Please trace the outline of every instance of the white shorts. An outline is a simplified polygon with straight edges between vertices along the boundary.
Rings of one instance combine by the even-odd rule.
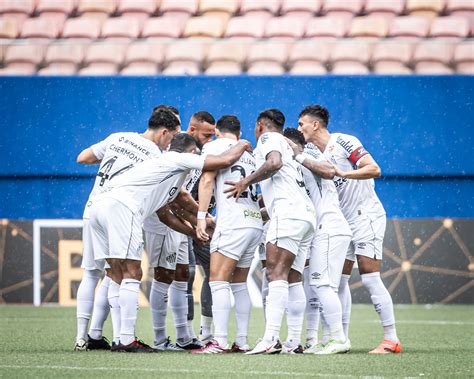
[[[350,223],[350,225],[353,235],[352,241],[348,249],[346,259],[353,261],[356,261],[356,255],[365,256],[371,258],[371,259],[382,260],[383,250],[383,242],[386,226],[386,216],[384,215],[373,219],[366,215],[362,215],[354,222]]]
[[[86,270],[97,270],[104,271],[105,268],[110,268],[110,267],[105,260],[94,260],[94,252],[92,244],[91,233],[91,229],[89,219],[83,219],[82,238],[83,249],[82,252],[82,262],[81,267]]]
[[[348,247],[351,241],[351,236],[339,235],[330,235],[325,233],[315,235],[311,245],[309,269],[310,269],[310,285],[314,285],[318,287],[328,285],[337,290],[338,290]]]
[[[308,221],[293,219],[280,219],[275,215],[269,222],[270,223],[267,234],[266,243],[270,243],[289,251],[296,256],[291,268],[301,273],[303,272],[305,263],[314,233],[314,224]]]
[[[141,260],[142,251],[144,246],[142,232],[142,220],[139,216],[135,215],[124,205],[117,200],[104,198],[93,203],[90,210],[90,233],[95,260],[100,260],[112,258],[117,259]]]
[[[145,232],[146,251],[149,259],[150,267],[154,268],[159,267],[169,270],[176,270],[176,264],[189,264],[188,245],[188,237],[167,227],[166,235],[149,232]]]
[[[225,256],[238,262],[236,267],[241,268],[246,268],[250,267],[257,247],[261,241],[262,230],[255,228],[241,228],[239,229],[232,229],[216,230],[211,241],[210,248],[210,253],[218,252]]]

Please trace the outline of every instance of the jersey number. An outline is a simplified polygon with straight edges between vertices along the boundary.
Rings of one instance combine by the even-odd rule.
[[[115,176],[120,174],[131,168],[134,165],[131,165],[124,167],[116,172],[112,174],[110,174],[112,167],[118,158],[117,156],[114,156],[104,163],[100,169],[97,175],[101,178],[99,185],[100,186],[102,187],[105,183],[106,181],[111,179]]]
[[[248,191],[245,191],[241,193],[240,198],[248,198],[250,192],[250,197],[252,201],[257,201],[258,199],[257,191],[257,187],[252,185],[250,185]],[[238,171],[244,179],[246,177],[246,173],[244,168],[240,165],[236,165],[231,168],[231,173]]]

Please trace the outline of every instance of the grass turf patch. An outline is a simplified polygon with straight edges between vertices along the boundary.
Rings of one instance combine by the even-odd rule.
[[[156,377],[160,375],[183,378],[199,377],[214,378],[269,377],[275,378],[300,377],[466,377],[473,376],[474,341],[472,335],[474,328],[474,306],[448,305],[396,305],[397,330],[404,350],[400,355],[376,356],[367,355],[368,351],[378,345],[382,338],[382,332],[377,315],[370,305],[353,305],[350,335],[353,349],[349,354],[332,356],[297,355],[287,356],[246,356],[239,354],[217,355],[198,355],[186,353],[124,354],[105,352],[73,352],[75,333],[75,309],[55,306],[34,307],[32,306],[0,306],[0,377],[10,378],[15,377],[85,377],[111,375],[118,377]],[[148,307],[139,310],[137,335],[147,343],[152,344],[151,315]],[[262,310],[253,309],[249,333],[250,346],[263,334],[264,324]],[[168,312],[168,333],[174,338],[171,310]],[[105,335],[111,337],[110,320],[106,322]],[[235,323],[231,318],[230,342],[234,336]],[[282,329],[282,336],[286,335],[285,325]],[[199,320],[194,321],[197,330]]]

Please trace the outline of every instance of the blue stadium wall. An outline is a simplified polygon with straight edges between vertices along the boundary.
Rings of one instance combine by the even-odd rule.
[[[406,218],[443,217],[474,218],[474,150],[473,129],[474,77],[463,76],[351,77],[280,77],[182,77],[138,78],[116,77],[92,78],[51,78],[39,77],[17,78],[0,78],[1,101],[0,106],[0,218],[19,219],[52,218],[80,218],[96,168],[76,165],[75,158],[81,150],[117,131],[141,131],[145,129],[151,109],[158,104],[172,104],[180,109],[185,129],[192,113],[198,110],[208,110],[217,117],[223,114],[236,114],[242,121],[244,138],[254,141],[253,130],[256,117],[261,110],[272,107],[280,108],[287,117],[286,127],[296,127],[298,112],[309,103],[321,103],[331,111],[330,130],[355,134],[382,166],[383,178],[376,181],[376,187],[389,216]]]

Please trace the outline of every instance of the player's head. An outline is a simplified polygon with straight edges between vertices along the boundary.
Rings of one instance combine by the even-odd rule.
[[[148,123],[148,129],[146,133],[148,138],[150,139],[163,150],[167,148],[170,142],[175,135],[180,132],[180,123],[177,117],[170,111],[166,109],[161,109],[152,113]]]
[[[181,153],[196,153],[197,147],[195,139],[190,135],[186,133],[180,133],[175,135],[171,141],[169,148],[169,151],[173,151]]]
[[[319,130],[327,129],[329,121],[329,113],[327,109],[319,105],[308,105],[299,113],[298,128],[304,135],[306,141]]]
[[[165,109],[170,111],[177,117],[181,124],[181,120],[179,111],[176,107],[168,105],[159,105],[153,108],[153,113],[154,113],[159,110]]]
[[[257,140],[263,132],[268,132],[270,131],[275,132],[282,133],[285,122],[285,116],[280,110],[276,109],[268,109],[261,112],[258,117],[256,124],[255,133]]]
[[[200,111],[195,113],[194,113],[190,120],[188,129],[187,133],[193,137],[196,141],[198,148],[201,149],[204,144],[211,141],[215,134],[215,119],[209,112],[205,111]]]
[[[301,152],[304,150],[305,143],[305,139],[303,134],[298,129],[294,128],[288,128],[284,129],[283,135],[295,143],[300,148]]]
[[[216,125],[216,133],[217,135],[225,133],[229,133],[233,135],[239,140],[241,133],[241,127],[240,120],[236,116],[232,115],[224,115],[219,118]]]

